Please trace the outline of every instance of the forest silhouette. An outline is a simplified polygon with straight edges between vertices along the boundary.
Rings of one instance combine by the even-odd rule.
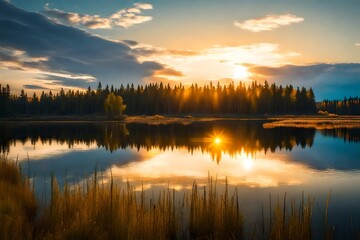
[[[319,111],[320,111],[337,114],[346,115],[360,115],[360,101],[359,97],[344,97],[344,99],[342,100],[324,100],[321,102],[317,103],[317,107]]]
[[[45,115],[71,115],[106,114],[106,99],[113,94],[116,98],[120,96],[126,106],[126,114],[133,115],[176,114],[235,114],[252,115],[275,114],[314,114],[318,112],[348,115],[360,115],[360,97],[345,97],[341,100],[330,100],[326,99],[320,102],[316,102],[313,88],[295,88],[291,85],[284,86],[273,84],[269,85],[266,81],[263,85],[253,81],[248,87],[241,81],[236,87],[234,83],[223,86],[218,83],[215,87],[212,83],[200,87],[196,84],[186,87],[180,84],[172,87],[161,83],[134,86],[133,84],[121,85],[117,88],[107,86],[103,88],[100,81],[97,90],[92,90],[89,86],[87,91],[73,90],[66,91],[62,89],[57,93],[43,91],[39,96],[34,92],[30,97],[23,89],[19,95],[12,94],[9,85],[0,86],[0,117]]]
[[[56,95],[50,91],[46,93],[43,91],[39,97],[36,93],[29,97],[23,89],[19,95],[11,94],[10,86],[0,87],[0,116],[23,115],[43,115],[47,114],[58,115],[75,115],[99,113],[104,113],[104,102],[111,92],[116,96],[121,96],[124,102],[127,106],[126,110],[126,114],[135,115],[172,114],[286,114],[291,113],[295,114],[312,113],[316,112],[315,94],[311,88],[307,89],[303,87],[295,89],[292,85],[283,86],[274,84],[269,85],[267,82],[260,84],[253,82],[248,86],[240,82],[236,87],[234,83],[222,86],[218,83],[215,87],[212,83],[200,87],[196,84],[186,87],[180,84],[172,87],[161,83],[134,86],[134,84],[122,85],[118,88],[106,86],[104,89],[101,83],[99,83],[97,89],[93,90],[89,87],[87,91],[71,90],[66,91],[62,89]]]

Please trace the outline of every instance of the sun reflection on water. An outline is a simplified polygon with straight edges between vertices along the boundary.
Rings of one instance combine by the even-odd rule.
[[[220,164],[214,163],[211,154],[199,151],[195,151],[190,155],[186,149],[179,149],[171,151],[157,151],[157,155],[152,152],[149,156],[147,151],[139,151],[144,161],[131,163],[125,166],[112,166],[112,176],[120,180],[125,181],[129,180],[135,186],[139,187],[143,184],[149,188],[154,187],[161,187],[176,186],[176,189],[190,189],[195,180],[199,186],[208,184],[208,176],[216,177],[220,184],[227,179],[230,185],[238,185],[250,187],[276,187],[280,185],[298,185],[307,181],[305,176],[310,176],[311,169],[301,164],[297,164],[287,160],[288,156],[283,153],[275,153],[267,154],[260,152],[253,154],[248,153],[243,149],[240,153],[233,155],[226,153],[222,153],[222,160]],[[293,172],[304,173],[299,175],[294,175]],[[215,137],[212,142],[215,143]]]
[[[254,160],[252,155],[250,154],[246,154],[243,149],[240,155],[240,159],[242,160],[244,170],[249,171],[251,171],[253,168],[254,164]]]

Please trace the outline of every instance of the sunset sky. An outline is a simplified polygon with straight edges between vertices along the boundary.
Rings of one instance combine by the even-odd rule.
[[[57,91],[61,88],[86,89],[89,85],[95,89],[99,81],[117,87],[122,83],[144,84],[158,82],[188,85],[195,82],[200,86],[209,82],[227,84],[233,82],[267,81],[285,85],[313,87],[318,100],[360,95],[360,0],[225,0],[221,1],[209,0],[183,1],[163,0],[146,1],[92,0],[0,0],[0,84],[10,84],[13,94],[24,88],[27,92],[47,90]]]

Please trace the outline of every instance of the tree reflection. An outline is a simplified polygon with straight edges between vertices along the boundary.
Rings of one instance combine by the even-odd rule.
[[[118,149],[133,148],[139,149],[142,148],[149,150],[153,149],[168,150],[180,148],[185,148],[190,152],[197,150],[211,154],[213,160],[220,163],[222,154],[236,155],[242,152],[249,154],[253,154],[259,151],[269,151],[273,152],[277,149],[285,149],[290,151],[296,146],[300,146],[303,148],[312,146],[315,134],[315,129],[283,128],[265,129],[262,127],[263,121],[210,121],[208,122],[196,122],[189,125],[176,124],[160,125],[151,125],[134,123],[130,124],[117,123],[7,123],[0,126],[1,135],[0,140],[0,148],[3,153],[9,152],[10,146],[14,145],[18,142],[24,143],[29,140],[34,145],[39,141],[43,144],[47,143],[52,144],[53,140],[57,143],[66,144],[71,148],[76,144],[81,143],[88,145],[96,143],[98,147],[103,147],[109,151],[112,152]]]
[[[329,136],[337,138],[341,138],[345,141],[343,142],[360,142],[360,129],[358,128],[337,128],[335,129],[325,129],[321,130],[321,133],[325,136]]]

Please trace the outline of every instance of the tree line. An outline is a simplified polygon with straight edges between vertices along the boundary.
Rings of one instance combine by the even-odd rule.
[[[101,113],[105,113],[104,102],[110,93],[123,98],[123,102],[127,105],[126,114],[138,114],[142,115],[165,114],[293,114],[316,113],[316,107],[315,96],[312,88],[307,89],[303,87],[295,89],[292,85],[281,86],[274,83],[270,85],[266,82],[263,85],[253,81],[249,86],[241,82],[237,86],[233,83],[223,86],[218,83],[216,86],[211,83],[200,87],[196,84],[186,87],[180,84],[172,87],[168,84],[158,83],[134,86],[133,84],[122,85],[118,88],[106,85],[105,89],[100,82],[95,90],[88,87],[87,91],[73,90],[66,91],[63,89],[56,93],[42,91],[39,97],[35,92],[30,97],[23,89],[19,95],[11,94],[10,86],[0,87],[0,115],[6,116],[17,115],[41,115],[45,114],[60,115],[71,115]]]
[[[345,115],[360,115],[360,98],[358,97],[348,97],[350,98],[345,97],[343,100],[322,100],[324,101],[317,103],[319,111],[330,113]]]

